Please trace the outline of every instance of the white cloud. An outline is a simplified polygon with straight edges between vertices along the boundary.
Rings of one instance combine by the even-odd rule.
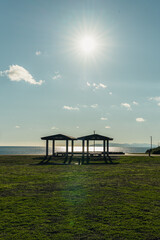
[[[60,129],[54,126],[50,129],[55,130]]]
[[[55,74],[52,78],[53,80],[57,80],[62,78],[61,74],[59,72],[55,72]]]
[[[94,83],[93,84],[94,90],[97,89],[101,89],[99,88],[105,89],[107,86],[101,83],[98,84]]]
[[[69,110],[73,111],[71,110],[79,110],[79,108],[77,107],[65,106],[63,106],[63,109]]]
[[[17,129],[19,129],[21,127],[17,125],[17,126],[14,127]]]
[[[138,105],[138,102],[134,101],[133,100],[133,105]]]
[[[79,108],[97,108],[98,106],[98,104],[87,105],[83,104],[85,105],[77,104],[79,110]]]
[[[149,98],[149,100],[153,100],[159,102],[160,102],[160,96],[155,96],[157,97],[153,97]]]
[[[79,126],[75,127],[78,129],[79,129]]]
[[[34,53],[38,56],[41,55],[41,51],[37,51]]]
[[[121,106],[125,107],[127,110],[131,110],[131,108],[130,104],[126,103],[121,103]]]
[[[108,87],[107,86],[101,83],[100,82],[99,87],[104,88]]]
[[[160,106],[160,96],[155,96],[157,97],[152,97],[148,99],[151,100],[158,102],[157,105]]]
[[[136,118],[136,121],[139,122],[144,122],[146,120],[143,118]]]
[[[9,65],[9,70],[8,70],[1,72],[1,75],[5,75],[12,81],[18,81],[16,82],[23,81],[28,82],[28,83],[36,85],[40,85],[45,81],[40,80],[38,83],[27,70],[21,66],[17,65],[11,65],[10,67]]]
[[[89,107],[93,108],[97,108],[98,106],[98,104],[94,104]]]
[[[94,83],[92,84],[88,82],[87,81],[87,85],[88,87],[92,87],[94,91],[98,89],[104,89],[108,87],[102,83],[96,84],[98,83]]]
[[[100,119],[103,121],[107,120],[107,118],[101,117]]]
[[[112,92],[109,92],[109,95],[112,95]]]
[[[109,126],[105,126],[106,129],[110,129],[112,127]]]

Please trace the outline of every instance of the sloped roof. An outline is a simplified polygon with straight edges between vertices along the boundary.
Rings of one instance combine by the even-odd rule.
[[[113,138],[107,137],[102,135],[96,134],[92,134],[90,135],[79,137],[78,136],[77,140],[113,140]]]
[[[43,137],[40,139],[45,140],[76,140],[76,138],[69,136],[68,136],[61,134],[58,134],[54,135]]]

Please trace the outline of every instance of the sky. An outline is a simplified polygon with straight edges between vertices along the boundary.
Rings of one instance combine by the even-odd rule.
[[[159,130],[160,126],[160,93],[159,89],[160,73],[160,30],[159,26],[160,20],[160,0],[137,0],[131,1],[123,0],[21,0],[0,0],[0,146],[35,146],[44,145],[41,137],[60,133],[76,137],[91,134],[95,131],[99,134],[114,138],[115,143],[149,143],[152,135],[154,145],[160,142]]]

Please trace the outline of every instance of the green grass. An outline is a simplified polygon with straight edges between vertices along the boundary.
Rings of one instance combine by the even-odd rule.
[[[40,158],[33,156],[0,156],[0,204],[1,208],[0,227],[0,239],[29,239],[58,239],[62,240],[83,239],[146,239],[160,239],[160,157],[150,157],[123,156],[118,159],[114,160],[114,164],[98,164],[94,163],[87,165],[55,165],[51,164],[45,165],[38,165]],[[57,162],[62,163],[61,159]]]

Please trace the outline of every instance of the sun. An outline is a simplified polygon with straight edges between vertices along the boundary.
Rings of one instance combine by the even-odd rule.
[[[95,38],[94,37],[89,35],[86,35],[81,38],[80,39],[78,43],[79,50],[80,50],[83,54],[88,55],[95,53],[97,47],[97,43]]]
[[[106,52],[110,45],[108,36],[106,31],[97,23],[93,24],[84,22],[85,23],[80,23],[73,28],[71,30],[70,34],[67,35],[67,45],[68,43],[67,49],[68,53],[77,58],[78,62],[79,60],[85,63],[97,63],[97,62],[102,60],[103,59],[107,56]]]

